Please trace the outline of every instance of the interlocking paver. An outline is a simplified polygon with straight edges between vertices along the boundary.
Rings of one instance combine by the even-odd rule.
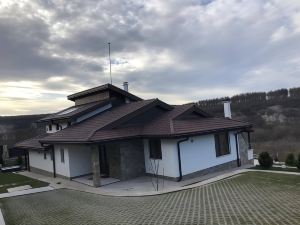
[[[241,224],[245,225],[252,224],[280,224],[295,225],[300,224],[300,176],[250,172],[231,179],[224,180],[208,185],[172,193],[154,196],[142,197],[110,197],[62,189],[48,192],[0,200],[0,203],[7,225],[55,225],[84,224],[88,225],[99,224],[189,224],[218,224],[222,225]]]

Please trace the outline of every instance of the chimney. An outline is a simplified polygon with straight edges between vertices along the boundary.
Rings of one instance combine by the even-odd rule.
[[[128,82],[123,82],[123,87],[126,92],[128,92]]]
[[[224,116],[225,118],[229,118],[233,117],[231,115],[231,104],[230,99],[225,99],[224,101],[223,99],[224,109]]]

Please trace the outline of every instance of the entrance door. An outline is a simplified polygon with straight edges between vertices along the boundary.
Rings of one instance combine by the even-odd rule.
[[[99,148],[99,155],[100,169],[100,173],[102,178],[110,177],[109,176],[109,167],[105,145],[100,145]]]

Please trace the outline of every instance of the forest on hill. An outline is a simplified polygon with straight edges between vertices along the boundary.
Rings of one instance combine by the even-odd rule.
[[[254,151],[256,153],[267,151],[271,153],[274,157],[277,155],[279,159],[284,161],[288,153],[292,153],[296,154],[300,153],[300,88],[293,88],[291,89],[281,89],[268,92],[250,93],[246,93],[234,96],[230,98],[228,97],[201,101],[197,102],[202,109],[218,116],[223,116],[223,105],[222,101],[225,99],[230,99],[231,101],[232,112],[233,118],[248,121],[253,124],[254,132],[251,134]]]
[[[9,116],[0,116],[0,146],[3,145],[8,145],[8,147],[12,147],[14,144],[18,142],[35,136],[40,132],[45,132],[43,128],[34,122],[46,116],[48,116],[44,114],[40,115],[31,115]]]

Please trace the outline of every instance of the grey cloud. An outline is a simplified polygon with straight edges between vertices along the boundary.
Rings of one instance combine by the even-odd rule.
[[[139,92],[155,93],[156,97],[166,94],[182,95],[187,99],[196,99],[196,92],[212,88],[223,90],[249,91],[273,89],[279,87],[300,86],[300,79],[296,76],[300,69],[299,49],[300,27],[294,18],[300,9],[300,5],[295,3],[291,6],[288,2],[279,2],[268,0],[239,1],[235,0],[209,0],[131,1],[103,0],[45,1],[37,0],[33,6],[25,8],[25,11],[11,9],[10,15],[0,17],[0,76],[2,80],[38,80],[44,83],[44,87],[51,90],[61,90],[65,87],[62,83],[46,82],[47,78],[54,76],[68,77],[70,86],[66,87],[72,90],[72,84],[92,87],[108,81],[107,66],[107,41],[112,43],[113,78],[116,85],[126,80]],[[135,67],[131,60],[139,60],[144,55],[149,56],[144,66],[115,72],[115,68],[129,65]],[[272,42],[272,36],[281,26],[287,29],[286,35]],[[49,20],[37,15],[29,17],[38,8],[50,13]],[[171,58],[171,62],[165,63],[159,57],[165,54]],[[280,82],[280,74],[285,74],[286,79]],[[257,71],[263,71],[263,75],[257,74]],[[213,93],[206,97],[216,97]],[[223,95],[230,93],[225,91]]]

